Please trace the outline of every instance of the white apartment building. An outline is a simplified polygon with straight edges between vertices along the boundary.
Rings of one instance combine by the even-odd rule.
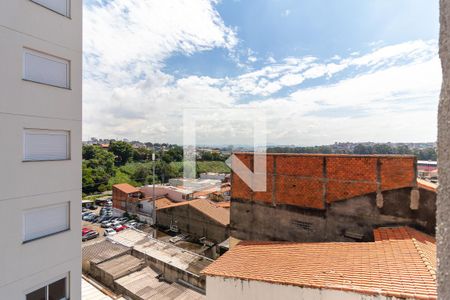
[[[81,299],[81,244],[80,227],[81,169],[82,37],[82,0],[1,0],[0,5],[0,299],[15,300],[32,300]]]

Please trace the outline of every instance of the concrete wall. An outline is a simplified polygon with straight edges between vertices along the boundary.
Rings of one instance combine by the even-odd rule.
[[[228,238],[229,234],[229,227],[216,222],[189,205],[183,205],[170,208],[157,210],[157,220],[158,226],[169,228],[171,224],[177,225],[179,229],[182,233],[187,233],[191,235],[195,238],[199,238],[204,237],[217,243],[221,242]]]
[[[319,289],[305,288],[289,285],[273,284],[259,281],[243,280],[239,279],[207,276],[206,298],[213,300],[226,300],[230,299],[237,300],[276,300],[280,299],[287,300],[343,300],[384,300],[391,299],[380,295],[372,296],[364,295],[351,292],[327,289]]]
[[[80,237],[81,161],[81,127],[82,111],[81,107],[82,87],[82,0],[71,0],[71,18],[60,15],[30,1],[19,1],[0,1],[0,138],[2,145],[0,160],[0,224],[2,228],[7,228],[2,234],[0,262],[0,298],[24,300],[26,293],[50,283],[59,276],[68,275],[70,299],[81,299],[81,241]],[[23,162],[23,128],[70,130],[71,136],[71,159],[63,161],[31,162]],[[24,47],[47,53],[70,60],[70,89],[58,88],[22,80],[23,72],[22,56]],[[70,230],[24,244],[22,243],[23,227],[23,211],[27,209],[70,201]]]
[[[437,215],[437,245],[438,267],[438,291],[439,299],[450,299],[450,216],[450,118],[450,41],[450,1],[446,0],[440,0],[440,35],[439,52],[442,64],[443,80],[439,105],[438,128],[438,152],[439,174],[438,206]]]
[[[374,193],[328,204],[326,210],[308,209],[292,205],[280,204],[276,206],[266,203],[237,199],[232,199],[231,212],[231,235],[236,238],[247,240],[269,240],[296,241],[300,242],[309,241],[373,241],[372,229],[377,227],[395,225],[407,225],[415,227],[434,235],[436,204],[436,193],[420,189],[420,201],[418,210],[410,210],[410,188],[400,189],[383,192],[384,204],[382,208],[378,208],[376,202],[376,194]]]

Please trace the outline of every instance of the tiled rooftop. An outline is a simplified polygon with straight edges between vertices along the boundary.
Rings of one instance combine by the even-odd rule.
[[[286,284],[304,287],[350,291],[368,295],[382,295],[390,297],[413,299],[436,299],[436,281],[435,277],[436,263],[436,252],[435,239],[410,228],[401,227],[399,228],[381,228],[374,231],[376,241],[367,243],[292,243],[270,242],[242,242],[226,253],[215,262],[204,269],[202,273],[207,275],[269,282],[279,284]]]
[[[437,190],[438,185],[434,183],[421,179],[417,179],[417,183],[419,188],[421,188],[434,192],[438,191]]]
[[[113,185],[113,187],[118,189],[123,192],[127,194],[139,192],[141,191],[137,188],[131,185],[126,183],[121,183],[123,184],[117,184]]]
[[[199,211],[207,216],[212,219],[221,224],[227,226],[230,222],[230,211],[214,203],[207,199],[199,199],[181,202],[173,202],[166,198],[156,199],[156,204],[157,210],[160,210],[179,206],[188,205]]]

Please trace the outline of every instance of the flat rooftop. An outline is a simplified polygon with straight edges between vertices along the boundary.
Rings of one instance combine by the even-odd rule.
[[[125,246],[121,244],[114,244],[107,240],[103,240],[103,241],[86,245],[87,244],[83,244],[82,249],[82,259],[83,263],[91,262],[95,264],[98,264],[105,261],[118,256],[125,254],[130,251],[130,248]]]
[[[107,238],[111,241],[127,247],[132,247],[134,251],[140,252],[155,259],[172,266],[176,268],[195,275],[200,276],[200,272],[207,266],[211,264],[213,260],[190,251],[181,248],[169,243],[152,238],[145,233],[137,230],[126,230]]]
[[[122,290],[125,290],[128,295],[132,295],[137,298],[145,300],[150,299],[170,299],[179,300],[190,299],[194,300],[199,299],[207,299],[204,295],[181,285],[177,283],[169,283],[164,281],[160,281],[157,277],[158,273],[147,267],[139,271],[115,280],[116,285]]]
[[[112,276],[113,279],[119,278],[143,266],[144,262],[141,260],[131,255],[127,254],[107,261],[97,265],[97,267],[106,273]]]

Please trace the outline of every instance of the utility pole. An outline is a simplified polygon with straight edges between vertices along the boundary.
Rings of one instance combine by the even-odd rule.
[[[155,161],[156,163],[155,151],[153,151],[152,156],[153,178],[152,197],[152,205],[153,203],[152,216],[153,224],[154,228],[153,233],[153,237],[156,238],[157,236],[156,214],[156,208],[155,189]]]

